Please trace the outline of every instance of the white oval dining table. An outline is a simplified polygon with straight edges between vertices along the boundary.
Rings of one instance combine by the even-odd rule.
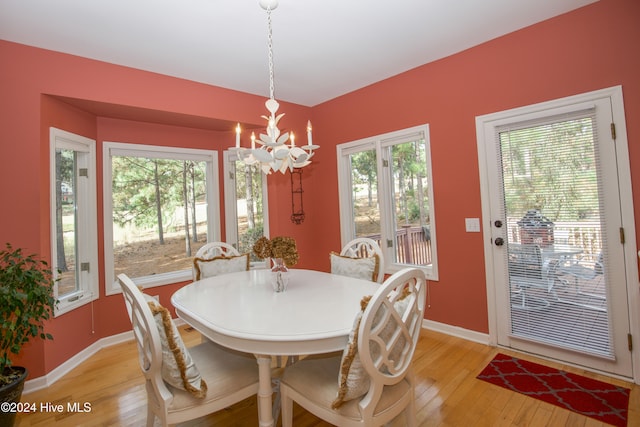
[[[344,349],[355,318],[360,309],[360,302],[363,296],[372,295],[380,285],[374,282],[313,270],[293,269],[289,271],[289,283],[285,292],[275,292],[270,281],[271,270],[258,269],[210,277],[185,286],[174,293],[171,300],[178,316],[205,336],[215,342],[231,349],[254,354],[257,359],[259,374],[258,409],[259,425],[263,427],[273,427],[271,372],[271,356],[282,356],[320,354]]]

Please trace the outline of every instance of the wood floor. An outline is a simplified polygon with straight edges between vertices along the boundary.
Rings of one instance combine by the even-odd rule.
[[[477,375],[499,350],[494,348],[431,331],[423,330],[414,361],[417,379],[416,396],[419,426],[460,426],[464,427],[489,426],[605,426],[605,424],[520,394],[512,392],[476,379]],[[39,412],[32,414],[19,414],[16,423],[18,427],[43,426],[77,427],[82,426],[144,426],[146,418],[146,397],[134,341],[103,349],[47,389],[23,395],[22,401],[36,405]],[[179,426],[257,426],[257,406],[255,396],[214,414],[191,422],[184,423]],[[522,358],[631,388],[628,426],[640,426],[640,386],[594,374],[570,367],[543,361],[524,355],[517,355]],[[294,410],[294,427],[331,426],[296,406]],[[201,341],[199,333],[190,328],[181,327],[181,333],[187,346]],[[40,412],[41,404],[63,404],[65,409],[63,413]],[[82,408],[86,402],[90,411],[72,413],[65,411],[68,402]],[[392,426],[402,427],[402,420],[397,420]],[[500,351],[509,354],[518,354],[505,350]]]

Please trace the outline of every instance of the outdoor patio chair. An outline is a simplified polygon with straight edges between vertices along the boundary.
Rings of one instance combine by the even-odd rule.
[[[541,309],[549,307],[550,303],[548,299],[540,295],[540,291],[535,295],[534,289],[542,290],[544,295],[553,296],[553,289],[556,279],[557,262],[544,262],[541,249],[538,245],[532,244],[513,244],[508,246],[508,267],[509,279],[511,287],[512,307],[518,309],[528,310]]]
[[[562,282],[568,286],[573,286],[574,297],[565,297],[562,301],[601,311],[606,311],[606,307],[601,302],[606,300],[606,295],[603,282],[604,278],[604,261],[603,254],[601,251],[594,260],[587,256],[575,259],[570,259],[561,264],[558,269],[558,274]],[[582,302],[582,297],[586,297],[586,303]]]
[[[584,279],[589,280],[594,279],[604,274],[603,252],[600,252],[594,261],[590,261],[584,257],[583,258],[571,259],[569,260],[558,268],[558,273],[572,276],[576,279]]]

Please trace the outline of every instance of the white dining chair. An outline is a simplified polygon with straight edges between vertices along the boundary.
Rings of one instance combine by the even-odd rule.
[[[222,347],[208,341],[186,349],[167,311],[162,314],[162,307],[152,301],[152,297],[145,296],[126,274],[119,274],[118,278],[123,294],[139,353],[139,363],[144,376],[147,395],[147,426],[152,427],[157,416],[162,426],[170,425],[198,418],[225,408],[258,393],[258,368],[255,358],[249,355],[228,351]],[[182,384],[172,385],[177,377]],[[178,372],[169,372],[177,366]]]
[[[389,422],[404,412],[406,426],[417,426],[412,360],[422,325],[425,304],[426,286],[424,273],[418,268],[407,268],[394,274],[386,280],[370,299],[364,298],[361,304],[364,308],[357,316],[346,348],[341,356],[323,357],[310,357],[286,368],[280,383],[283,427],[292,427],[293,401],[316,416],[332,424],[343,427],[356,426],[380,426]]]
[[[236,248],[226,242],[210,242],[202,246],[196,253],[193,260],[193,280],[195,281],[207,277],[220,274],[239,271],[248,270],[250,265],[249,254],[240,254]]]
[[[375,240],[368,238],[355,238],[346,244],[342,249],[338,257],[332,255],[331,264],[331,272],[335,274],[341,274],[353,277],[361,277],[363,269],[371,270],[371,267],[362,265],[357,259],[375,259],[373,275],[373,280],[381,284],[384,280],[385,263],[382,250]],[[352,263],[349,259],[354,260]]]

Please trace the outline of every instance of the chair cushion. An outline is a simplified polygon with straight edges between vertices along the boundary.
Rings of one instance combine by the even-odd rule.
[[[373,281],[377,281],[379,271],[379,258],[377,254],[374,254],[370,257],[360,258],[356,258],[340,255],[334,252],[330,252],[331,270],[332,273],[341,275]]]
[[[190,354],[186,348],[168,310],[159,304],[154,300],[147,302],[150,308],[157,326],[161,340],[163,361],[161,373],[163,380],[172,386],[182,390],[186,390],[195,397],[200,398],[204,398],[207,393],[207,384],[202,378]]]
[[[249,270],[250,264],[249,253],[229,257],[223,256],[219,256],[208,259],[200,258],[194,258],[194,267],[196,271],[196,280],[205,279],[203,278],[234,272],[245,271]]]
[[[337,394],[331,406],[333,409],[337,409],[345,402],[362,396],[368,392],[370,384],[370,379],[360,360],[357,344],[358,340],[358,332],[363,314],[372,296],[365,296],[361,301],[361,310],[356,317],[353,327],[350,333],[348,342],[341,359]],[[400,294],[394,304],[394,310],[401,315],[405,312],[410,301],[411,292],[406,288],[398,290]],[[404,337],[400,336],[391,350],[389,356],[389,361],[393,362],[398,360],[407,343]],[[386,343],[396,329],[397,324],[395,319],[391,318],[379,334]],[[380,322],[381,314],[378,311],[371,327],[375,326]],[[373,345],[371,349],[372,354],[380,354]],[[384,365],[383,369],[388,372],[389,367]]]
[[[363,313],[372,296],[365,296],[361,302],[361,310],[357,315],[350,333],[347,345],[343,353],[340,365],[338,387],[338,392],[331,406],[333,409],[337,409],[345,402],[354,399],[363,395],[368,391],[370,383],[370,379],[361,363],[360,359],[357,352],[357,345],[359,328]]]
[[[335,379],[338,374],[341,363],[340,356],[324,357],[317,356],[304,359],[288,367],[285,371],[282,379],[282,383],[295,390],[307,399],[324,408],[330,408],[336,396],[336,384]],[[388,409],[411,391],[411,383],[406,379],[397,384],[390,386],[385,386],[383,394],[374,411],[376,415]],[[342,403],[339,408],[334,408],[340,415],[355,420],[361,420],[358,398]]]
[[[247,387],[254,387],[253,395],[257,392],[258,384],[258,369],[255,356],[233,351],[207,340],[188,349],[199,370],[202,377],[210,386],[205,399],[195,398],[191,393],[171,387],[173,398],[170,404],[169,411],[181,411],[213,401],[224,399],[230,394]]]

